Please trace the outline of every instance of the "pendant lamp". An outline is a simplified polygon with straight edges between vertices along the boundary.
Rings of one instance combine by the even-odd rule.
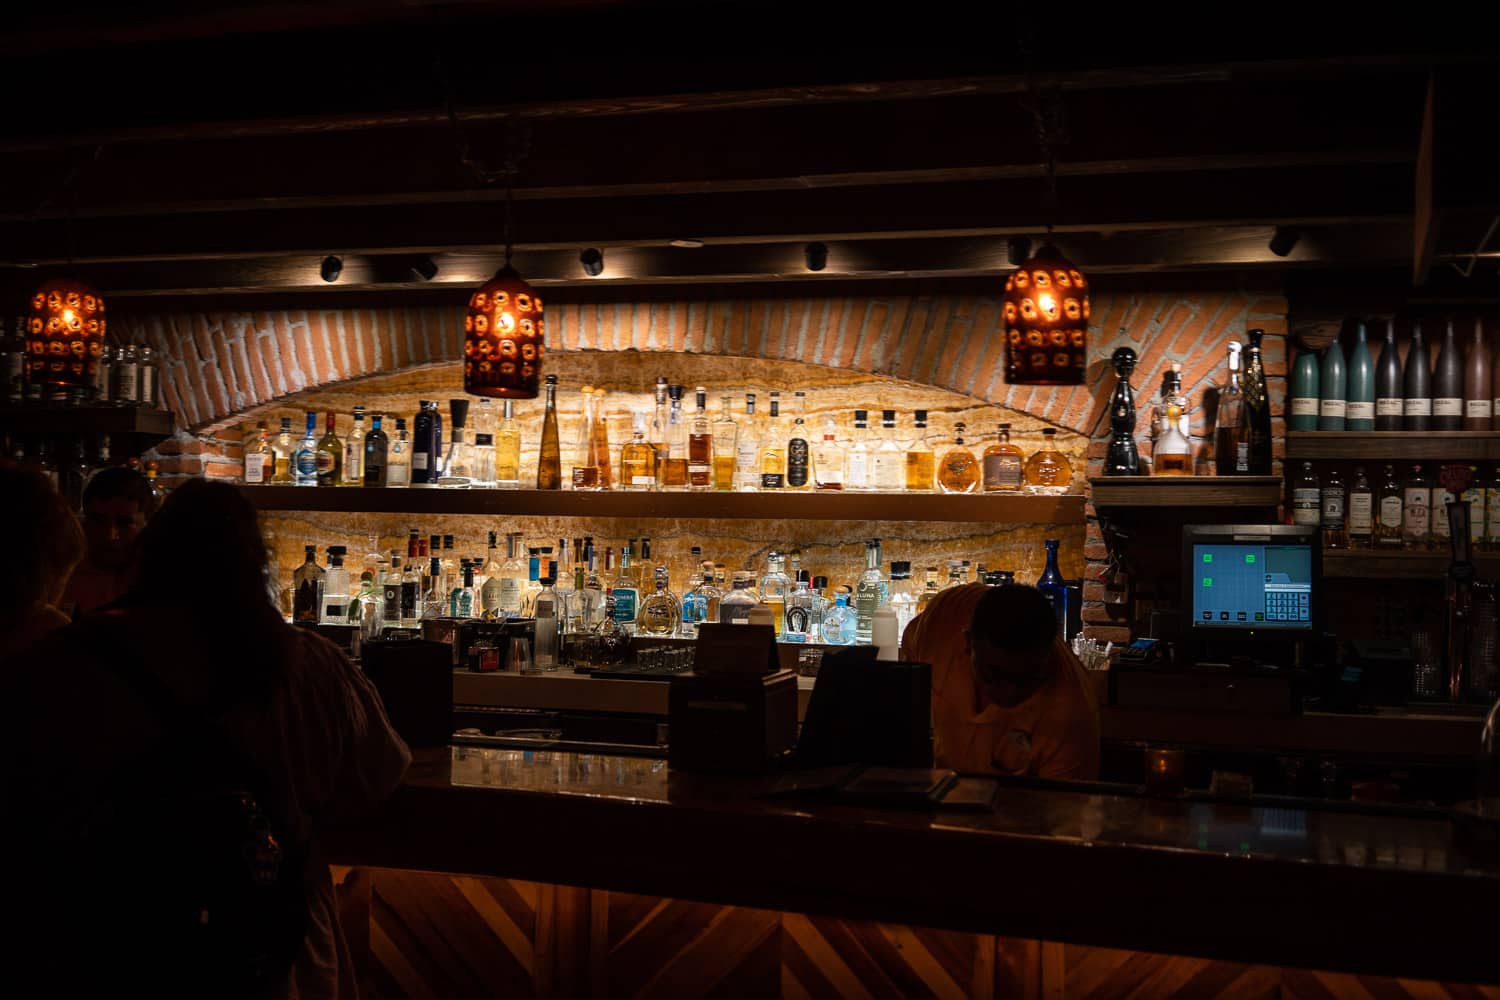
[[[1012,384],[1047,385],[1070,385],[1083,383],[1087,364],[1087,332],[1090,308],[1087,280],[1077,267],[1049,243],[1008,277],[1005,285],[1004,314],[1007,343],[1007,381]]]
[[[60,388],[82,387],[86,389],[92,386],[99,359],[104,349],[106,324],[104,300],[94,289],[76,278],[66,277],[46,281],[33,293],[27,326],[28,378],[30,382]]]
[[[533,399],[538,397],[545,349],[545,323],[542,299],[510,264],[507,250],[507,263],[486,283],[471,295],[465,320],[464,367],[464,391],[471,395],[517,399]]]

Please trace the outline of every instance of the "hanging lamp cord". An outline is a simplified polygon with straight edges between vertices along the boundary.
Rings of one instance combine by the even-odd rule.
[[[1025,84],[1025,92],[1021,106],[1032,115],[1038,147],[1042,155],[1047,185],[1045,207],[1046,229],[1049,241],[1061,212],[1057,184],[1057,165],[1056,146],[1067,141],[1061,86],[1055,79],[1045,88],[1039,83],[1035,70],[1036,38],[1030,29],[1021,32],[1019,40]]]

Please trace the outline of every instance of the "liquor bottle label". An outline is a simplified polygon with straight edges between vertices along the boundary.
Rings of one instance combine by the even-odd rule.
[[[404,463],[387,466],[387,485],[394,487],[404,487],[408,485],[409,479],[409,466]]]
[[[1236,473],[1248,473],[1250,468],[1249,453],[1249,443],[1246,441],[1240,441],[1235,443],[1235,469]]]
[[[1349,495],[1348,518],[1348,529],[1351,535],[1369,535],[1372,531],[1373,494],[1361,491]]]
[[[299,476],[306,478],[316,477],[317,465],[315,453],[309,450],[303,450],[296,453],[296,469]]]
[[[857,616],[860,622],[868,624],[873,620],[873,614],[880,604],[881,588],[878,583],[861,581],[857,586],[855,604]]]
[[[1440,397],[1433,400],[1432,415],[1437,416],[1461,416],[1463,412],[1463,399],[1454,397]]]
[[[325,475],[332,473],[335,465],[335,457],[332,452],[319,451],[315,453],[314,459],[315,469],[317,473]]]
[[[503,577],[499,579],[497,588],[498,606],[506,610],[511,611],[519,609],[521,603],[522,583],[518,577]]]
[[[1009,455],[991,456],[983,458],[983,479],[987,485],[1017,488],[1022,484],[1023,466],[1020,459]]]
[[[1477,543],[1483,541],[1485,529],[1485,514],[1484,491],[1472,488],[1464,491],[1463,498],[1469,507],[1470,541]]]
[[[867,457],[861,452],[849,452],[846,464],[846,482],[852,488],[865,488],[867,481]]]
[[[1291,412],[1293,416],[1317,416],[1319,412],[1319,400],[1314,397],[1293,397],[1291,404]]]
[[[787,470],[786,477],[788,485],[795,487],[805,486],[808,482],[809,466],[809,447],[807,441],[796,437],[789,442],[787,454]]]
[[[1404,507],[1402,498],[1398,496],[1391,496],[1380,499],[1380,522],[1382,526],[1393,531],[1399,529],[1403,522]]]
[[[1326,399],[1321,401],[1320,416],[1331,418],[1345,418],[1346,412],[1346,401],[1341,399]]]
[[[411,464],[412,471],[426,472],[429,467],[429,453],[425,451],[416,451],[412,453]]]
[[[1332,529],[1340,529],[1344,526],[1345,514],[1345,493],[1343,489],[1323,489],[1321,499],[1321,524],[1323,528]]]
[[[631,485],[642,487],[648,487],[654,485],[655,481],[654,477],[647,475],[633,475],[631,478]]]
[[[788,632],[801,635],[805,635],[808,631],[810,625],[811,615],[810,609],[803,607],[793,606],[786,609],[784,633]]]
[[[1406,398],[1404,402],[1404,415],[1409,416],[1430,416],[1432,412],[1432,400],[1428,398]]]
[[[637,613],[638,592],[634,589],[618,588],[612,591],[615,601],[615,611],[613,620],[620,623],[634,623]]]
[[[783,487],[784,476],[779,473],[763,473],[761,477],[761,486],[765,489],[779,489]]]
[[[1469,418],[1487,419],[1492,417],[1492,401],[1488,399],[1470,399],[1465,401],[1465,416]]]
[[[1426,538],[1431,526],[1430,491],[1427,487],[1420,488],[1408,488],[1404,490],[1404,509],[1403,532],[1411,537]]]
[[[1348,401],[1346,411],[1347,420],[1372,420],[1375,415],[1374,403],[1367,401],[1360,402]]]
[[[1375,412],[1377,416],[1402,416],[1404,410],[1402,398],[1385,397],[1376,399],[1375,406]]]
[[[1430,519],[1431,533],[1437,537],[1448,538],[1451,534],[1451,528],[1447,503],[1456,498],[1454,494],[1446,490],[1433,489],[1432,507]]]
[[[1490,542],[1500,542],[1500,488],[1491,488],[1487,487],[1484,491],[1485,517],[1485,539]]]
[[[264,482],[264,475],[265,465],[264,456],[260,454],[250,454],[245,461],[245,483],[250,484],[259,484]]]
[[[118,401],[136,402],[138,397],[137,369],[129,365],[121,365],[116,368],[115,373],[116,381],[114,398]]]
[[[1320,522],[1320,506],[1321,502],[1320,489],[1315,488],[1297,488],[1293,490],[1293,523],[1317,526]]]

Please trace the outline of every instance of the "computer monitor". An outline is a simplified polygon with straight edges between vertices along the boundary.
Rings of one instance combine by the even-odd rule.
[[[1182,540],[1182,637],[1188,662],[1228,663],[1246,660],[1277,666],[1291,666],[1298,660],[1300,641],[1316,636],[1322,622],[1321,539],[1317,526],[1256,524],[1252,525],[1184,525]]]
[[[794,754],[797,767],[815,767],[839,764],[865,764],[898,767],[930,767],[932,762],[931,713],[931,667],[925,663],[875,660],[876,648],[865,645],[826,653],[821,661]]]

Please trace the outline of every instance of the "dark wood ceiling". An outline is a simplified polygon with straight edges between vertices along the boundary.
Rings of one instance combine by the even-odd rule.
[[[350,2],[241,3],[235,5],[60,3],[12,18],[0,34],[0,83],[12,97],[0,146],[0,280],[17,289],[70,260],[114,296],[401,290],[480,281],[500,260],[506,212],[501,167],[518,154],[513,209],[516,264],[537,283],[837,280],[990,275],[1005,269],[1010,237],[1041,238],[1050,222],[1062,247],[1096,272],[1321,267],[1412,274],[1417,162],[1429,76],[1487,79],[1496,57],[1420,30],[1288,31],[1271,17],[1180,38],[1138,13],[1094,16],[1063,37],[1031,38],[1012,19],[941,1],[916,7],[517,0],[505,3]],[[1463,264],[1479,245],[1498,198],[1466,189],[1434,229],[1427,267]],[[1037,110],[1058,112],[1056,206],[1052,204],[1037,126]],[[1285,259],[1266,246],[1275,227],[1296,227],[1302,237]],[[586,246],[604,250],[604,274],[587,278],[577,257]],[[809,272],[802,248],[812,240],[829,246],[827,269]],[[344,261],[337,283],[322,281],[318,262],[331,253]],[[423,256],[438,267],[431,280],[412,272]]]

